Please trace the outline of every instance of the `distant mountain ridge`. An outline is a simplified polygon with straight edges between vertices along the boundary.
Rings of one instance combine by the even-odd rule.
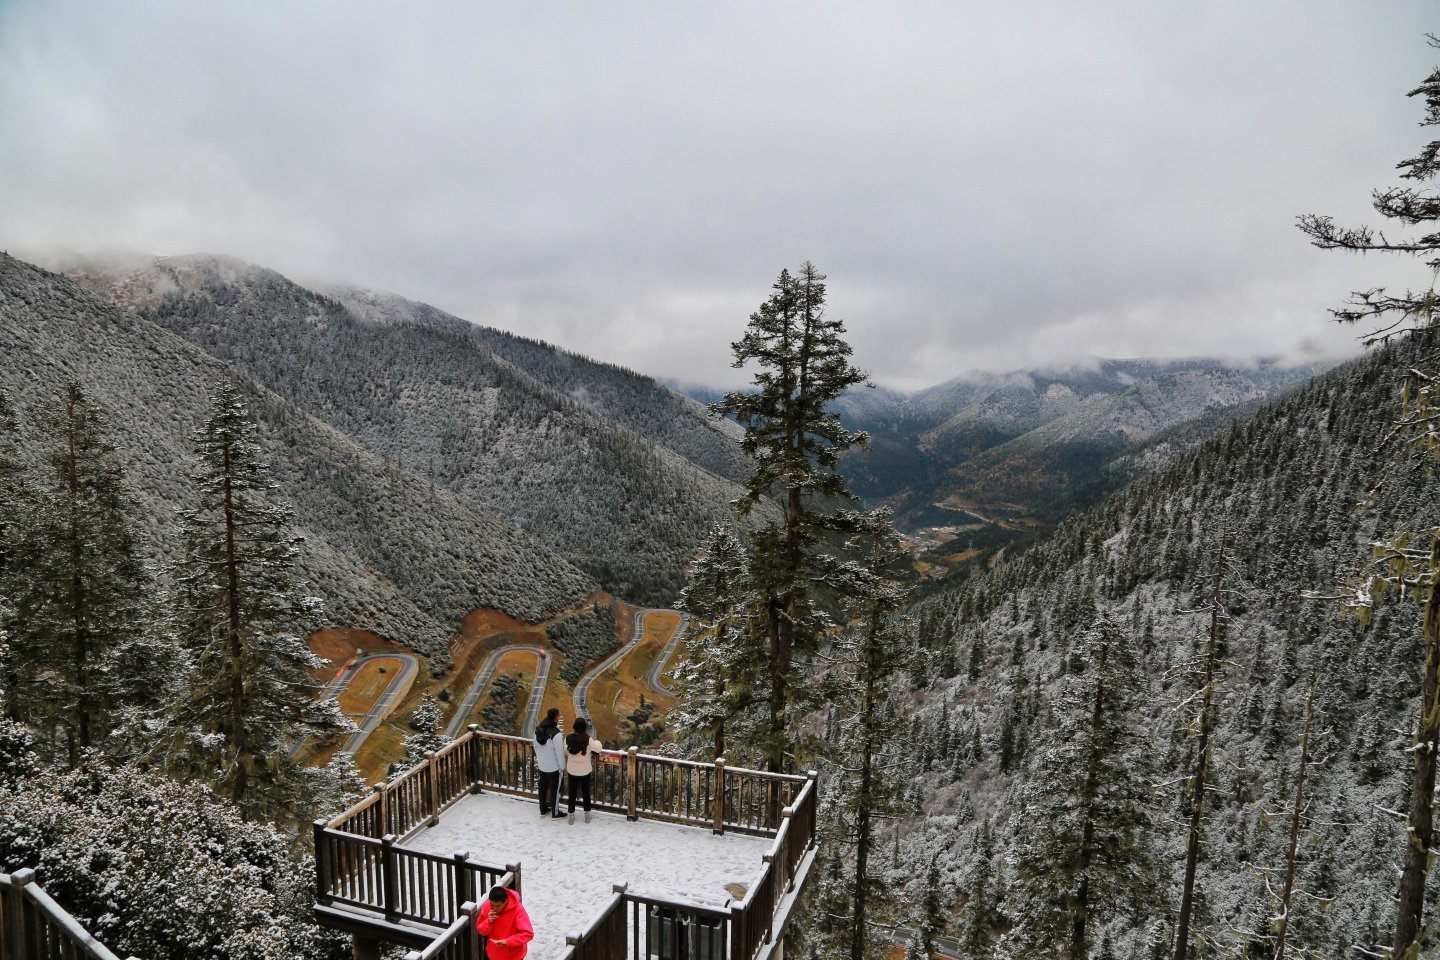
[[[850,391],[840,405],[849,426],[872,430],[874,453],[853,453],[845,460],[861,496],[894,504],[903,522],[937,522],[934,504],[951,496],[1014,503],[1025,509],[1040,509],[1072,482],[1162,431],[1221,407],[1248,402],[1328,369],[1325,362],[1295,367],[1264,360],[1248,366],[1195,357],[1176,361],[1106,360],[1065,370],[1016,371],[1008,374],[970,374],[908,396],[882,391]]]
[[[478,607],[493,607],[532,622],[583,602],[598,586],[595,580],[525,533],[372,452],[287,399],[237,373],[259,427],[260,439],[283,497],[294,505],[299,532],[305,537],[301,555],[302,570],[324,598],[327,624],[365,629],[429,653],[443,654],[463,615]],[[68,278],[0,254],[0,386],[14,399],[24,425],[34,425],[42,408],[54,402],[66,377],[75,377],[112,422],[114,444],[141,510],[138,520],[158,561],[173,548],[175,518],[193,499],[188,475],[194,458],[191,436],[208,411],[208,394],[227,366],[169,331],[90,292]],[[35,459],[34,441],[22,432],[22,450]]]
[[[695,404],[647,378],[511,335],[475,328],[457,317],[396,296],[346,289],[333,295],[307,289],[270,270],[229,258],[202,256],[161,258],[121,269],[73,266],[75,278],[122,306],[168,329],[311,411],[374,453],[525,531],[561,554],[613,592],[638,602],[666,603],[678,592],[691,552],[713,522],[730,516],[730,502],[743,493],[738,485],[687,460],[675,446],[733,473],[742,462],[737,441]],[[596,410],[620,409],[625,417],[671,445],[657,442]],[[494,344],[540,372],[539,378],[486,345]]]

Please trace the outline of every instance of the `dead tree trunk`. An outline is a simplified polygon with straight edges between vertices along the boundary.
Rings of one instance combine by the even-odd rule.
[[[1185,960],[1188,951],[1189,931],[1193,909],[1195,880],[1200,850],[1200,838],[1203,815],[1205,783],[1207,778],[1211,735],[1214,724],[1214,680],[1219,648],[1219,639],[1222,621],[1221,587],[1226,559],[1226,534],[1222,535],[1211,599],[1211,628],[1206,648],[1197,754],[1191,780],[1191,813],[1188,834],[1185,872],[1174,954],[1175,960]]]

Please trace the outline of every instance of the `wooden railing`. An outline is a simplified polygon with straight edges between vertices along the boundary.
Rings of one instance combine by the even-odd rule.
[[[476,927],[480,906],[480,900],[471,900],[462,904],[458,914],[446,930],[422,951],[409,951],[404,960],[482,960],[486,955],[486,938],[479,934]],[[519,871],[503,874],[498,884],[515,890],[519,894]]]
[[[516,864],[499,867],[471,860],[465,852],[446,857],[400,847],[391,833],[378,840],[334,830],[322,820],[315,822],[316,897],[324,906],[334,903],[382,914],[388,923],[407,921],[427,926],[446,928],[457,919],[464,904],[477,899],[508,875],[507,885],[520,892],[520,866]]]
[[[740,903],[724,908],[635,896],[620,889],[587,929],[567,937],[566,960],[637,960],[751,960],[772,937],[777,906],[794,885],[797,871],[815,836],[816,775],[799,776],[728,767],[723,760],[703,763],[646,755],[631,747],[628,751],[604,751],[593,767],[592,807],[638,819],[651,819],[773,838],[759,877]],[[409,957],[467,960],[481,956],[463,936],[465,912],[501,875],[512,876],[514,889],[520,890],[520,865],[500,867],[476,863],[463,853],[447,858],[398,846],[467,794],[490,791],[525,797],[538,797],[538,775],[530,739],[482,732],[472,725],[468,732],[396,779],[376,786],[372,794],[331,821],[315,821],[317,899],[384,914],[389,922],[407,921],[446,929],[428,949]]]
[[[617,886],[613,897],[584,930],[567,936],[567,948],[558,960],[752,960],[775,935],[776,912],[784,897],[794,890],[798,871],[815,838],[816,790],[814,777],[805,778],[793,803],[779,810],[780,825],[770,849],[764,857],[761,874],[739,903],[718,907],[628,893],[623,886]]]
[[[118,960],[114,954],[90,934],[36,884],[34,870],[22,869],[8,875],[0,872],[0,960]]]
[[[643,818],[707,827],[720,834],[728,830],[773,838],[781,828],[781,811],[795,802],[807,780],[805,776],[771,773],[727,766],[723,760],[705,763],[640,754],[635,747],[625,751],[604,750],[593,767],[592,798],[594,808],[624,814],[631,820]],[[402,842],[422,827],[436,823],[441,812],[468,793],[487,790],[525,797],[538,797],[538,775],[530,739],[483,732],[472,726],[468,732],[396,779],[374,787],[374,794],[345,811],[327,825],[334,830],[378,839],[390,833]]]

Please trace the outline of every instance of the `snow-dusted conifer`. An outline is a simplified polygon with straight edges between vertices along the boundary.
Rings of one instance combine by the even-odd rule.
[[[887,578],[885,569],[904,554],[898,536],[890,526],[888,509],[867,513],[846,512],[839,520],[857,533],[846,546],[857,559],[832,563],[825,580],[842,596],[849,626],[836,635],[819,659],[828,667],[818,683],[836,711],[837,742],[831,753],[833,764],[828,786],[836,797],[833,820],[826,827],[830,842],[844,851],[852,866],[849,918],[837,926],[826,954],[860,960],[881,953],[889,939],[876,925],[895,915],[898,905],[891,888],[875,879],[872,863],[878,823],[903,815],[906,725],[892,701],[899,674],[908,668],[913,649],[913,622],[898,615],[909,590]]]
[[[184,520],[186,554],[178,572],[178,633],[193,659],[187,688],[171,710],[166,762],[179,777],[207,782],[247,814],[275,820],[309,821],[313,799],[299,767],[287,756],[286,745],[303,736],[333,734],[354,728],[332,700],[320,700],[307,670],[323,663],[306,647],[305,635],[315,622],[320,600],[307,595],[295,568],[298,541],[289,531],[291,511],[273,500],[274,490],[245,401],[228,376],[215,385],[209,416],[196,436],[199,462],[193,475],[199,507]]]
[[[935,941],[944,931],[948,922],[938,854],[931,857],[919,900],[917,921],[910,945],[911,951],[923,960],[927,960],[937,953]]]
[[[746,482],[748,497],[739,502],[743,513],[774,494],[783,518],[768,524],[754,535],[751,580],[764,602],[762,625],[768,648],[769,729],[762,745],[768,769],[779,773],[785,765],[792,694],[792,665],[797,652],[812,650],[820,631],[815,619],[810,578],[818,558],[817,540],[829,525],[828,514],[815,509],[817,501],[850,497],[837,467],[841,452],[868,440],[865,434],[848,431],[827,407],[850,387],[867,382],[866,374],[851,365],[842,322],[825,317],[825,276],[807,261],[794,276],[784,269],[773,287],[774,292],[751,317],[744,337],[733,344],[735,368],[754,360],[761,369],[754,375],[755,392],[730,392],[714,408],[718,413],[732,415],[745,430],[742,448],[755,467]]]
[[[22,513],[22,507],[25,499],[23,479],[24,473],[23,468],[17,457],[20,436],[19,425],[8,395],[0,389],[0,579],[3,579],[7,558],[11,549],[9,542]]]
[[[438,703],[431,694],[426,693],[412,715],[409,726],[416,732],[406,738],[403,768],[408,769],[422,762],[426,754],[441,750],[450,740],[441,733],[442,719]]]
[[[758,634],[746,552],[729,524],[716,524],[703,542],[687,574],[687,584],[675,606],[689,614],[683,654],[672,672],[678,702],[667,717],[668,726],[683,743],[694,743],[696,752],[749,764],[743,744],[753,742],[753,736],[734,736],[742,725],[748,734],[758,725],[754,721],[756,681],[765,669],[764,637]]]
[[[1391,950],[1398,960],[1414,960],[1420,949],[1427,882],[1434,855],[1434,815],[1437,759],[1440,755],[1440,600],[1440,528],[1431,528],[1412,540],[1406,529],[1374,546],[1382,571],[1379,577],[1357,587],[1349,602],[1364,615],[1387,583],[1397,585],[1423,607],[1425,647],[1419,724],[1414,738],[1412,779],[1407,814],[1407,836]],[[1402,413],[1390,438],[1405,437],[1407,444],[1385,444],[1440,456],[1440,437],[1434,429],[1440,410],[1440,358],[1435,351],[1434,331],[1440,324],[1440,300],[1433,279],[1425,286],[1398,295],[1381,288],[1353,293],[1346,307],[1332,312],[1341,323],[1372,322],[1379,325],[1366,340],[1367,346],[1413,335],[1427,348],[1426,362],[1405,368],[1401,395]],[[1440,142],[1426,143],[1417,155],[1398,164],[1402,177],[1417,185],[1374,191],[1373,206],[1382,216],[1425,231],[1418,236],[1395,240],[1367,226],[1349,228],[1337,226],[1329,216],[1303,215],[1298,226],[1322,249],[1390,252],[1425,258],[1433,274],[1440,251],[1440,194],[1418,185],[1431,185],[1440,175]],[[1426,110],[1423,126],[1440,126],[1440,71],[1437,67],[1409,96],[1424,96]],[[1428,35],[1431,46],[1440,48],[1440,38]]]
[[[40,731],[46,754],[75,766],[82,751],[103,741],[113,709],[144,697],[164,678],[147,678],[129,658],[116,657],[148,632],[140,612],[151,588],[130,516],[133,507],[103,414],[90,402],[78,381],[69,380],[38,428],[45,454],[11,541],[2,582],[14,608],[10,618],[12,654],[11,710]]]
[[[1134,717],[1141,703],[1142,682],[1130,641],[1115,624],[1102,620],[1093,627],[1076,653],[1084,670],[1072,678],[1056,710],[1058,725],[1049,733],[1033,774],[1021,789],[1020,836],[1011,854],[1017,882],[1011,897],[1019,922],[1001,943],[1010,957],[1086,960],[1093,950],[1093,931],[1109,921],[1137,915],[1146,898],[1155,896],[1158,881],[1151,845],[1151,765]]]

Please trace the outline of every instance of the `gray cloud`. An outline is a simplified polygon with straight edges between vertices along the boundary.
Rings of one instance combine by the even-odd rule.
[[[1301,211],[1367,220],[1369,188],[1394,182],[1394,164],[1421,144],[1420,105],[1403,98],[1437,59],[1420,34],[1437,27],[1429,4],[1328,2],[1212,3],[677,4],[111,3],[0,1],[0,247],[39,258],[65,251],[227,252],[303,278],[376,286],[660,376],[729,385],[728,347],[780,268],[810,258],[830,274],[833,309],[849,323],[859,362],[887,384],[915,388],[972,368],[999,369],[1101,356],[1334,352],[1353,349],[1353,334],[1326,322],[1324,311],[1354,287],[1429,282],[1418,265],[1314,251],[1291,225]]]

